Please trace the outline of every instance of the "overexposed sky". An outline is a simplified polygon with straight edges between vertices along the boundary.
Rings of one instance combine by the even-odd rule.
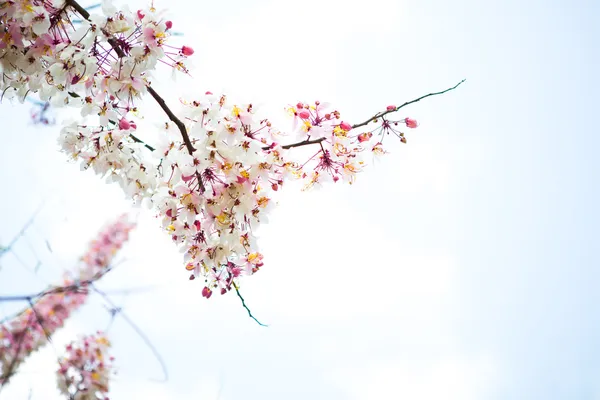
[[[234,97],[258,103],[270,114],[295,101],[330,101],[351,121],[364,119],[389,104],[397,104],[453,85],[464,77],[468,81],[456,91],[409,107],[403,115],[419,119],[420,128],[407,132],[408,145],[388,143],[391,154],[361,175],[353,187],[337,185],[304,194],[289,187],[260,236],[266,264],[259,274],[245,280],[242,292],[255,315],[270,326],[262,329],[248,318],[235,295],[202,299],[200,282],[189,282],[177,252],[149,213],[139,214],[139,228],[121,257],[123,263],[100,285],[107,290],[158,284],[153,291],[113,297],[154,342],[168,365],[169,380],[162,384],[160,366],[128,325],[118,317],[109,329],[120,370],[111,392],[114,399],[329,399],[600,399],[599,322],[597,311],[598,221],[596,95],[599,89],[597,44],[599,7],[591,1],[459,1],[423,0],[352,2],[331,0],[295,2],[260,1],[200,2],[155,0],[156,8],[169,8],[175,28],[186,35],[176,40],[195,48],[193,78],[154,79],[170,104],[180,96],[222,90]],[[27,107],[5,103],[0,110],[4,126],[0,156],[3,184],[0,242],[5,244],[43,200],[47,200],[30,237],[38,257],[22,242],[17,250],[25,265],[33,266],[37,257],[45,262],[34,275],[9,254],[0,261],[0,293],[34,293],[72,264],[101,225],[128,207],[118,189],[64,161],[55,144],[56,128],[31,127]],[[53,399],[53,351],[50,347],[22,367],[23,372],[0,396],[0,400],[25,399],[32,387],[34,399]],[[97,296],[54,339],[59,344],[73,335],[105,328],[109,318]],[[160,114],[148,104],[147,127]],[[51,241],[53,254],[44,251],[44,237]],[[0,304],[1,315],[15,305]]]

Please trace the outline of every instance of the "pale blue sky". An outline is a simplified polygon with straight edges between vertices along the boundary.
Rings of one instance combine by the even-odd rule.
[[[160,368],[121,320],[111,328],[122,369],[112,398],[215,399],[221,384],[221,399],[600,399],[600,319],[598,312],[598,180],[597,94],[600,90],[598,42],[600,5],[592,1],[429,1],[407,0],[273,2],[253,1],[202,4],[175,0],[163,5],[173,7],[175,26],[187,34],[181,39],[196,49],[194,82],[181,90],[187,93],[223,88],[274,109],[297,100],[330,100],[350,118],[362,119],[390,103],[399,103],[468,79],[458,91],[414,105],[403,115],[417,118],[422,126],[408,133],[408,145],[391,147],[393,154],[360,177],[354,187],[334,187],[301,196],[291,187],[261,237],[267,263],[263,272],[247,280],[243,291],[257,316],[272,326],[266,329],[253,325],[233,296],[203,301],[199,286],[190,285],[168,238],[155,230],[156,221],[144,214],[139,218],[143,228],[134,237],[125,263],[104,286],[108,288],[135,286],[148,282],[171,282],[159,291],[128,297],[125,311],[143,327],[166,358],[171,376],[167,385],[148,381],[160,376]],[[73,259],[114,208],[125,207],[116,188],[105,187],[90,175],[81,174],[55,153],[53,130],[34,130],[26,125],[27,110],[3,104],[2,117],[8,119],[0,160],[5,191],[0,238],[5,242],[51,188],[56,191],[41,218],[42,229],[56,237],[53,267],[39,272],[50,278]],[[30,384],[36,383],[35,398],[47,399],[42,389],[54,385],[50,375],[29,374],[0,396],[0,400],[25,398]],[[28,290],[40,286],[11,259],[0,271],[0,294],[21,284]],[[62,339],[75,332],[103,327],[106,321],[81,314],[66,329]],[[47,353],[27,371],[43,371],[53,354]],[[172,84],[161,83],[174,102],[179,93]],[[14,168],[29,159],[25,170]],[[89,308],[100,310],[97,298]]]

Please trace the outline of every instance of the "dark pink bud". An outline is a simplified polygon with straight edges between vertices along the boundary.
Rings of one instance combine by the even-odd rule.
[[[407,127],[412,128],[416,128],[418,125],[417,121],[413,119],[407,117],[404,121]]]
[[[373,136],[371,132],[365,132],[367,133],[363,133],[358,136],[358,141],[362,143],[363,142],[367,141]]]
[[[342,121],[340,124],[340,126],[343,130],[348,131],[349,131],[353,128],[352,127],[349,123]]]
[[[168,209],[165,214],[170,218],[172,218],[172,210],[170,209]]]
[[[206,93],[205,91],[205,95],[210,95],[214,94],[210,91],[207,91]]]
[[[194,222],[194,226],[195,226],[197,230],[200,230],[201,226],[201,224],[199,220],[195,220]]]
[[[202,290],[202,296],[207,298],[207,299],[211,297],[212,293],[212,290],[209,288],[208,287],[204,287]]]
[[[304,119],[308,119],[310,117],[310,113],[308,111],[304,110],[299,113],[300,118]]]
[[[192,48],[187,46],[183,46],[181,49],[182,54],[186,56],[190,56],[194,54],[194,50]]]
[[[386,110],[389,111],[395,110],[396,108],[396,106],[394,105],[391,105],[387,106]]]
[[[141,20],[144,18],[145,14],[143,14],[142,10],[138,10],[137,13],[138,18]]]
[[[167,30],[172,28],[173,24],[172,21],[168,20],[170,21],[166,21],[165,25],[166,23],[166,26]]]
[[[129,122],[124,118],[122,118],[119,122],[119,129],[123,130],[127,130],[130,129],[131,126]]]

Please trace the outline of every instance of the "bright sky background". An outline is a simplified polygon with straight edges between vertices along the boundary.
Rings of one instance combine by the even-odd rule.
[[[341,0],[192,2],[155,0],[156,8],[170,8],[176,29],[186,34],[178,40],[195,48],[193,80],[179,79],[177,85],[158,73],[154,81],[171,104],[181,95],[220,90],[263,105],[269,111],[297,101],[330,101],[351,121],[364,119],[389,104],[398,104],[468,79],[457,91],[410,106],[403,115],[418,119],[420,128],[407,131],[408,145],[389,145],[392,154],[364,173],[352,187],[337,185],[306,194],[289,187],[260,237],[267,264],[259,274],[245,280],[241,290],[254,313],[268,328],[259,327],[247,315],[235,295],[202,299],[200,281],[189,282],[177,252],[149,213],[140,213],[138,229],[120,258],[125,261],[99,285],[108,290],[158,284],[153,291],[113,297],[153,342],[167,363],[170,379],[164,384],[159,364],[129,326],[118,317],[109,330],[119,367],[111,399],[344,399],[353,400],[380,399],[600,399],[600,327],[598,283],[598,160],[597,94],[600,89],[598,48],[600,5],[592,1],[373,0],[361,3]],[[57,128],[42,128],[29,124],[27,107],[4,103],[0,109],[3,127],[0,161],[2,180],[0,243],[6,244],[44,199],[45,205],[27,239],[37,254],[36,258],[24,240],[14,250],[29,269],[39,257],[44,262],[35,275],[10,254],[0,260],[0,295],[33,293],[59,278],[62,268],[71,267],[95,233],[107,221],[129,207],[119,190],[67,163],[55,144]],[[0,399],[26,399],[32,388],[32,399],[54,399],[54,350],[50,347],[31,358]],[[54,339],[58,346],[78,334],[106,328],[109,317],[97,295]],[[0,303],[0,316],[20,305]],[[147,119],[165,118],[151,107]],[[44,250],[43,238],[49,239],[54,253]]]

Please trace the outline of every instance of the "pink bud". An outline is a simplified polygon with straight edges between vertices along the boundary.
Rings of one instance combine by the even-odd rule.
[[[300,118],[304,119],[308,119],[310,117],[310,113],[308,111],[304,110],[299,113]]]
[[[407,127],[412,128],[416,128],[418,125],[417,121],[413,119],[407,117],[404,121]]]
[[[137,13],[138,18],[141,20],[144,18],[145,14],[142,13],[142,10],[138,10]]]
[[[370,132],[365,132],[367,133],[363,133],[358,136],[358,141],[362,143],[363,142],[367,141],[372,137],[372,133]]]
[[[166,26],[167,30],[171,29],[173,25],[172,21],[168,20],[169,21],[166,21],[165,25],[166,23]]]
[[[212,293],[211,289],[207,288],[209,287],[204,287],[202,290],[202,296],[207,298],[207,299],[211,297]]]
[[[170,218],[172,218],[172,209],[168,209],[165,214]]]
[[[342,121],[340,124],[340,126],[343,130],[348,131],[349,131],[353,128],[352,127],[349,123]]]
[[[210,91],[205,92],[205,95],[212,95],[214,94]]]
[[[194,222],[194,226],[195,226],[197,230],[200,230],[201,226],[201,224],[199,220],[195,220]]]
[[[396,108],[396,106],[394,105],[391,105],[387,106],[386,110],[389,111],[395,110]]]
[[[129,122],[123,118],[119,121],[119,129],[123,130],[127,130],[130,129],[131,126]]]
[[[192,48],[187,46],[183,46],[181,49],[182,54],[186,56],[190,56],[194,54],[194,50]]]

